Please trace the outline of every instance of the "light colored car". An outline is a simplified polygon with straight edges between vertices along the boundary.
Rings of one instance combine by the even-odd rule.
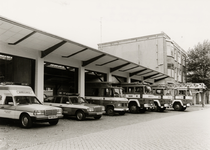
[[[105,110],[104,106],[97,105],[93,104],[89,104],[83,97],[75,96],[67,96],[62,95],[58,96],[50,96],[45,99],[44,102],[45,105],[54,106],[59,107],[63,109],[63,115],[68,116],[76,116],[77,120],[83,120],[87,117],[93,117],[96,119],[100,119],[105,112]]]
[[[33,122],[41,122],[39,121],[45,122],[49,122],[50,125],[55,125],[58,123],[59,119],[63,117],[62,113],[62,109],[56,107],[46,106],[41,103],[36,97],[33,91],[30,86],[10,85],[0,85],[0,117],[4,118],[15,119],[20,121],[22,127],[26,128],[30,128],[33,124]]]

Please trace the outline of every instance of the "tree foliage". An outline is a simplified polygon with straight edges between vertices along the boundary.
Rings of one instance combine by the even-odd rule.
[[[186,61],[187,63],[187,82],[198,83],[204,83],[209,89],[210,87],[210,42],[207,40],[206,40],[202,43],[203,44],[199,43],[193,48],[188,50],[188,56]]]

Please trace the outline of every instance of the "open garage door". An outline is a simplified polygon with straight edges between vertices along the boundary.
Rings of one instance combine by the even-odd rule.
[[[9,82],[17,84],[21,84],[28,85],[32,87],[32,89],[34,89],[35,69],[35,60],[22,57],[15,56],[6,54],[0,53],[0,82]]]
[[[46,62],[45,61],[44,70],[44,93],[49,96],[50,95],[55,95],[69,93],[77,93],[78,91],[78,69],[73,67],[57,64]]]

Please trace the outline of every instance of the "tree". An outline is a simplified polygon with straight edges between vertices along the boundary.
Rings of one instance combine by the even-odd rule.
[[[207,40],[206,40],[202,43],[203,44],[199,43],[193,48],[188,50],[187,55],[188,53],[187,61],[186,59],[187,65],[186,67],[187,71],[187,82],[198,83],[204,83],[209,89],[210,87],[210,42]]]

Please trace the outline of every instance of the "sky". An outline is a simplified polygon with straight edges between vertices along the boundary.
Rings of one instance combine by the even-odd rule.
[[[144,36],[164,32],[181,47],[186,51],[198,44],[210,39],[210,0],[0,0],[0,16],[32,27],[73,41],[93,48],[98,49],[98,44],[108,42],[132,38]]]

